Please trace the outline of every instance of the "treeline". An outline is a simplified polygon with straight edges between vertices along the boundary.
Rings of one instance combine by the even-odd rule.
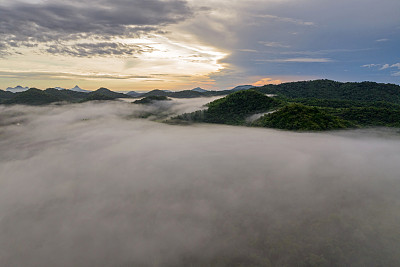
[[[275,94],[282,97],[289,98],[311,98],[318,99],[341,100],[360,101],[371,102],[382,101],[390,103],[400,104],[400,86],[395,84],[387,84],[371,82],[359,82],[361,83],[351,82],[344,83],[328,80],[315,80],[313,81],[306,81],[286,83],[278,85],[266,85],[262,87],[256,88],[257,91],[268,94]]]

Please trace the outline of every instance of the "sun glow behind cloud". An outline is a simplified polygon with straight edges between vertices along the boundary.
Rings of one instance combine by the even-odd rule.
[[[116,90],[150,90],[157,87],[167,89],[182,89],[186,86],[192,86],[193,81],[212,86],[213,81],[208,75],[218,72],[226,66],[220,61],[229,55],[228,50],[219,48],[201,40],[195,34],[170,27],[194,15],[194,10],[184,1],[179,0],[157,1],[150,2],[138,0],[132,1],[129,5],[123,0],[97,2],[93,0],[87,1],[99,4],[94,6],[74,0],[70,3],[41,1],[19,2],[6,1],[4,5],[0,5],[0,13],[6,14],[0,26],[5,31],[0,34],[0,56],[7,59],[0,61],[0,87],[23,83],[32,87],[44,88],[54,86],[68,87],[78,84],[88,89],[95,89],[101,86],[106,86]],[[27,9],[32,9],[31,14],[27,15]]]
[[[101,86],[107,86],[119,90],[149,90],[159,87],[167,89],[181,89],[191,85],[194,80],[201,84],[212,85],[213,82],[209,79],[208,74],[220,71],[225,66],[219,62],[229,53],[197,42],[192,37],[191,42],[184,41],[185,38],[179,39],[179,35],[170,36],[154,34],[141,38],[120,38],[106,42],[87,41],[82,45],[83,40],[69,42],[69,47],[81,45],[74,50],[70,48],[58,51],[57,55],[46,53],[45,48],[39,45],[34,53],[28,48],[20,48],[17,53],[9,57],[6,64],[0,62],[0,77],[18,83],[18,80],[29,77],[30,86],[41,87],[47,86],[48,82],[52,81],[53,86],[72,86],[77,83],[89,89],[95,89]],[[118,43],[119,54],[114,54],[109,50]],[[71,53],[93,53],[93,55],[85,56],[75,56]],[[101,46],[105,46],[104,50],[93,52]],[[35,70],[27,71],[34,64]],[[126,51],[121,50],[121,45]]]

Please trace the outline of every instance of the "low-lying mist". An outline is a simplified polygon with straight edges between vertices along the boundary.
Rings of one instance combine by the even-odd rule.
[[[38,107],[10,106],[0,108],[0,266],[318,266],[395,266],[400,264],[400,197],[400,136],[392,130],[372,130],[319,133],[298,133],[266,129],[199,124],[188,126],[172,126],[141,118],[144,111],[165,116],[196,110],[211,99],[166,101],[166,103],[148,107],[121,102],[92,103]]]

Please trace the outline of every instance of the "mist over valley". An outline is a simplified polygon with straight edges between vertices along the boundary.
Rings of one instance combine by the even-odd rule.
[[[344,266],[398,266],[400,203],[398,196],[400,192],[400,137],[397,129],[383,128],[318,133],[281,131],[270,129],[209,124],[171,125],[157,122],[157,116],[143,118],[143,113],[163,113],[162,118],[197,110],[214,99],[200,98],[156,102],[149,105],[137,105],[127,102],[90,102],[78,104],[35,106],[0,106],[0,235],[0,266],[206,266]]]

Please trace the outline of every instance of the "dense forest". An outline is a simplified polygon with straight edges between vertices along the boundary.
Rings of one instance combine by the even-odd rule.
[[[400,86],[393,84],[386,84],[371,82],[363,82],[359,83],[353,82],[344,83],[328,80],[316,80],[312,81],[306,81],[286,83],[278,85],[266,85],[255,89],[258,91],[269,94],[276,94],[279,96],[289,98],[309,98],[322,99],[339,100],[362,101],[374,102],[379,101],[383,101],[391,103],[400,104]]]
[[[180,120],[184,121],[205,122],[242,125],[305,131],[327,130],[360,127],[371,127],[375,126],[400,127],[400,86],[392,84],[381,84],[372,82],[352,83],[344,83],[327,80],[310,81],[286,83],[278,85],[266,85],[262,87],[256,87],[243,92],[240,99],[233,94],[208,104],[208,109],[187,114],[183,114],[169,121],[176,123]],[[265,94],[274,94],[274,104],[263,109],[252,106],[255,100],[250,96],[254,95],[254,91]],[[275,112],[271,112],[251,124],[245,119],[250,115],[271,110],[274,107],[282,107]],[[245,104],[249,108],[243,113],[239,113]],[[237,102],[232,100],[238,98]]]
[[[299,104],[290,104],[273,113],[265,115],[253,123],[254,126],[273,128],[292,130],[311,130],[313,131],[330,130],[347,128],[353,126],[353,124],[336,116],[330,114],[316,107],[310,107]]]

